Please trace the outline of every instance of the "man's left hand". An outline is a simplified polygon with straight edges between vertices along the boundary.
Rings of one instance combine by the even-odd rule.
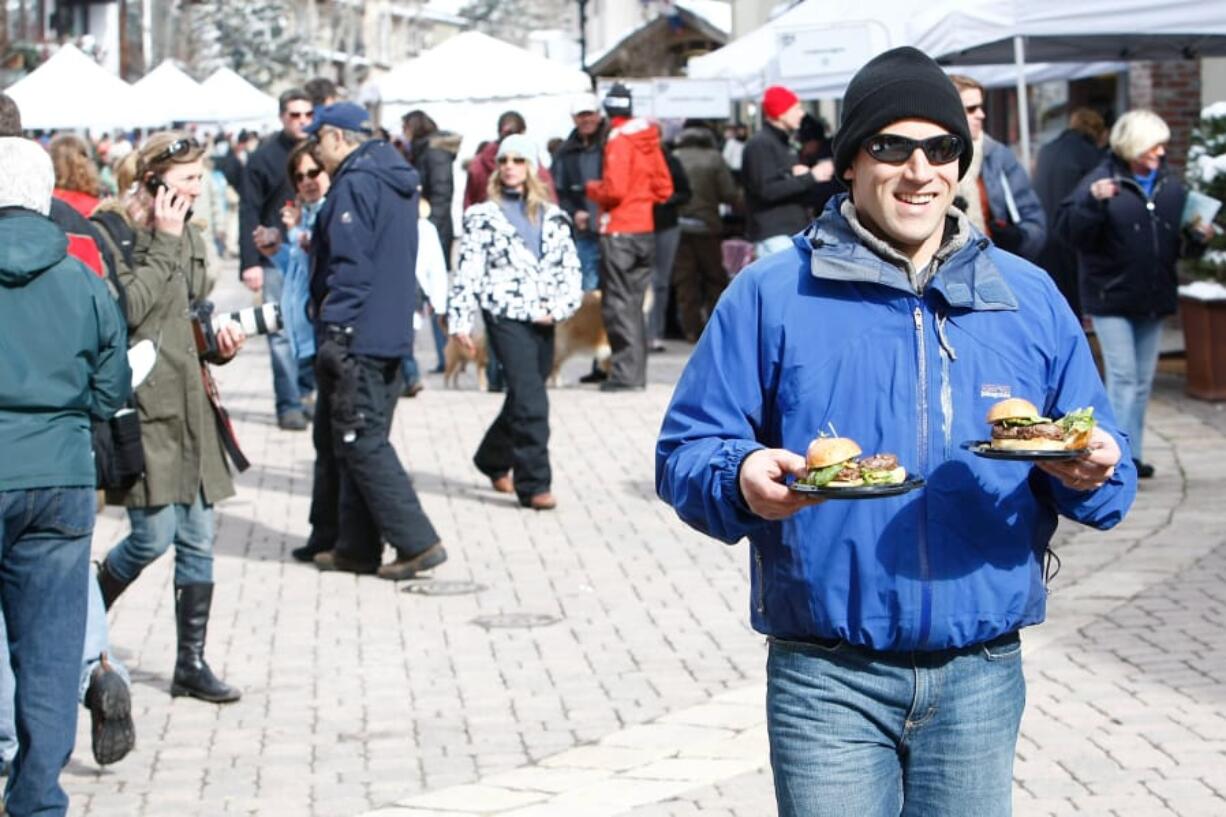
[[[240,325],[230,320],[216,334],[218,345],[218,351],[223,359],[229,360],[236,354],[245,342],[245,334]]]
[[[1098,489],[1110,479],[1121,457],[1121,451],[1114,437],[1099,427],[1095,427],[1092,433],[1088,452],[1078,459],[1059,461],[1042,461],[1037,463],[1037,467],[1059,480],[1064,486],[1076,491],[1090,491]]]

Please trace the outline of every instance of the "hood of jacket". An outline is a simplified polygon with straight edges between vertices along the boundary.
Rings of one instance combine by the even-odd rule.
[[[687,147],[696,147],[714,149],[718,149],[715,136],[707,127],[689,127],[682,130],[678,136],[676,144],[678,148]]]
[[[352,173],[373,176],[403,197],[410,198],[416,193],[419,183],[418,173],[408,164],[394,147],[382,140],[371,140],[361,145],[343,161],[336,175]]]
[[[660,132],[656,125],[644,118],[634,117],[611,129],[608,135],[608,140],[623,139],[629,140],[632,145],[643,154],[648,155],[660,148]]]
[[[458,154],[464,135],[445,131],[435,133],[423,139],[413,140],[413,151],[414,155],[427,148],[439,149],[448,153],[453,162]]]
[[[0,285],[7,287],[24,286],[39,275],[65,258],[68,244],[67,237],[50,219],[33,211],[20,208],[0,208]]]

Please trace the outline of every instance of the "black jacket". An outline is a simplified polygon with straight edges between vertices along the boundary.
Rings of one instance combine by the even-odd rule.
[[[599,210],[596,203],[587,198],[585,186],[588,181],[600,179],[602,175],[604,144],[608,129],[607,121],[602,121],[599,129],[594,135],[590,143],[584,144],[577,130],[573,130],[563,144],[559,148],[552,168],[559,206],[573,218],[576,212],[586,209],[590,216],[590,227],[588,232],[594,232],[599,222]]]
[[[264,140],[256,151],[249,156],[243,174],[242,188],[240,192],[239,225],[240,271],[256,265],[270,266],[272,262],[260,254],[256,248],[252,236],[255,227],[262,225],[282,229],[280,212],[285,203],[295,199],[296,194],[287,172],[288,157],[297,142],[281,130]]]
[[[692,197],[692,191],[685,169],[671,150],[665,148],[663,151],[673,184],[673,194],[665,201],[653,206],[654,231],[658,232],[678,226],[678,208],[690,201]]]
[[[1193,254],[1205,248],[1184,234],[1179,227],[1187,193],[1176,177],[1163,166],[1148,201],[1129,169],[1120,159],[1110,155],[1085,176],[1059,207],[1055,226],[1062,239],[1077,250],[1082,308],[1087,315],[1139,317],[1160,317],[1174,313],[1177,301],[1176,263],[1181,254]],[[1120,189],[1115,197],[1097,201],[1089,191],[1093,181],[1113,177]]]
[[[318,329],[331,324],[352,329],[351,351],[356,354],[382,358],[400,358],[410,353],[412,342],[412,317],[417,299],[416,267],[419,176],[395,148],[383,140],[372,140],[358,147],[338,168],[324,205],[318,216],[312,238],[311,311]]]
[[[787,134],[770,124],[766,124],[746,144],[743,156],[742,177],[745,186],[748,215],[747,231],[749,240],[756,241],[779,235],[792,235],[802,230],[810,220],[807,205],[813,200],[818,181],[810,174],[794,176],[791,168],[799,162],[798,154],[790,146]]]
[[[1048,238],[1045,248],[1036,263],[1050,274],[1076,314],[1081,314],[1077,277],[1076,251],[1062,240],[1056,232],[1057,211],[1061,203],[1075,188],[1078,182],[1103,159],[1103,152],[1090,138],[1078,131],[1067,129],[1039,151],[1032,185],[1041,202],[1048,221]]]
[[[450,250],[454,235],[452,212],[454,189],[453,165],[457,155],[460,139],[458,135],[440,133],[416,139],[410,144],[411,162],[420,176],[421,194],[430,205],[429,221],[437,230],[443,247],[446,266],[450,270]]]

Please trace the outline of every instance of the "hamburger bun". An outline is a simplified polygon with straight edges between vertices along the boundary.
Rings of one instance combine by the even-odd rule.
[[[987,423],[997,423],[1007,419],[1036,418],[1040,416],[1039,410],[1029,401],[1022,398],[1009,398],[996,403],[990,408],[986,419]]]
[[[990,447],[994,449],[1026,451],[1060,451],[1077,447],[1068,445],[1065,440],[1056,440],[1040,438],[1022,439],[1009,439],[993,437]]]
[[[810,470],[823,468],[858,457],[862,452],[858,444],[849,438],[837,437],[821,437],[812,441],[808,449],[806,458],[807,466]]]

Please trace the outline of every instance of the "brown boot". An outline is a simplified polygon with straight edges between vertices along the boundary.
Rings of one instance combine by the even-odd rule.
[[[546,491],[527,498],[521,498],[520,503],[523,507],[530,508],[534,510],[551,510],[556,508],[557,502],[552,493]]]
[[[505,473],[497,477],[491,477],[491,485],[496,492],[506,494],[514,493],[513,479],[509,473]]]

